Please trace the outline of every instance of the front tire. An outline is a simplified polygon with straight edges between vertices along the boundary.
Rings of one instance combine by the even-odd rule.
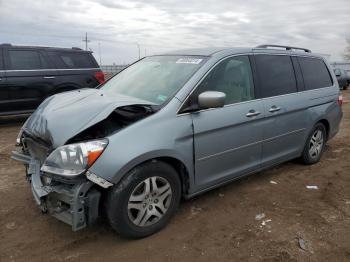
[[[320,159],[322,155],[326,141],[326,130],[325,126],[321,123],[317,123],[314,127],[309,136],[306,142],[302,155],[302,160],[305,164],[309,165],[317,163]]]
[[[109,191],[106,203],[106,212],[108,220],[113,229],[118,232],[121,236],[128,238],[142,238],[153,234],[159,231],[168,223],[175,212],[179,204],[181,196],[181,183],[178,174],[174,168],[166,163],[159,161],[152,161],[141,165],[131,170],[123,180]]]

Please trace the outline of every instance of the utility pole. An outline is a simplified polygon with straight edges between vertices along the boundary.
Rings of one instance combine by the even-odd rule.
[[[87,33],[86,31],[85,38],[81,41],[85,42],[85,50],[88,50],[88,43],[91,42],[88,38]]]

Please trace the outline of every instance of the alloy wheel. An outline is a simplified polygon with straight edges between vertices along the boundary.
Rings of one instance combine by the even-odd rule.
[[[323,133],[321,130],[316,130],[313,134],[310,141],[309,148],[309,155],[313,158],[317,158],[321,153],[323,146],[324,142]]]
[[[128,215],[131,222],[137,226],[144,227],[149,226],[157,222],[164,216],[168,209],[170,205],[172,198],[172,192],[170,184],[165,178],[157,176],[153,176],[146,179],[137,185],[131,194],[129,198],[128,205]]]

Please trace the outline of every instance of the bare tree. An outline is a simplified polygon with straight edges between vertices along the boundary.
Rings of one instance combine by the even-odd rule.
[[[347,45],[345,49],[344,56],[345,60],[350,61],[350,37],[345,41],[347,41]]]

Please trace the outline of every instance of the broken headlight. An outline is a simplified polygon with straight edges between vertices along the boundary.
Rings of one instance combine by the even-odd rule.
[[[86,142],[65,145],[58,148],[51,153],[46,160],[41,168],[41,171],[49,173],[71,177],[79,175],[85,172],[96,160],[102,153],[108,143],[108,139],[102,139],[100,140],[94,140]]]

